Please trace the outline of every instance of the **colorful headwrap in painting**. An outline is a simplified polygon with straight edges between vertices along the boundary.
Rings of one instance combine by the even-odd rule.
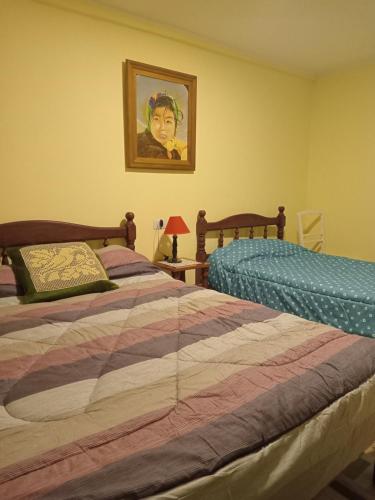
[[[177,126],[183,119],[183,114],[176,101],[172,96],[170,96],[165,92],[158,92],[149,98],[147,105],[146,112],[147,125],[147,129],[150,130],[151,121],[154,111],[158,107],[165,107],[171,110],[173,113],[175,121],[175,130]]]

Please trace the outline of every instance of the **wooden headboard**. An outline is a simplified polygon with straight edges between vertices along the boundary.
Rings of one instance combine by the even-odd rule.
[[[234,240],[239,239],[239,232],[240,228],[249,228],[249,239],[254,238],[254,227],[263,227],[263,237],[268,238],[268,226],[277,226],[277,239],[284,239],[284,230],[286,219],[284,213],[285,207],[279,206],[277,217],[268,217],[256,214],[249,213],[233,215],[215,222],[208,222],[205,218],[206,214],[206,210],[200,210],[198,214],[196,226],[197,245],[196,260],[200,262],[205,262],[209,255],[205,249],[207,232],[212,231],[219,231],[218,244],[218,248],[223,247],[224,241],[224,230],[230,229],[234,230]]]
[[[125,215],[125,220],[121,227],[96,227],[63,222],[43,220],[32,220],[12,222],[0,224],[0,248],[1,264],[8,264],[7,253],[7,247],[49,243],[56,243],[76,241],[103,240],[103,245],[107,246],[107,240],[113,238],[121,238],[125,239],[126,247],[135,250],[136,228],[134,221],[134,213],[128,211]]]

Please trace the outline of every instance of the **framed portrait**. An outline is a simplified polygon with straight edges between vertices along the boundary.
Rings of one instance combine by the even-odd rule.
[[[194,76],[138,62],[127,60],[124,64],[124,105],[125,147],[126,167],[131,168],[140,168],[182,170],[195,170],[196,104],[196,77]]]

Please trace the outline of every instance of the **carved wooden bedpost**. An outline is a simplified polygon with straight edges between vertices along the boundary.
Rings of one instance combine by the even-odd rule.
[[[205,250],[205,242],[206,228],[207,222],[205,218],[206,212],[205,210],[200,210],[198,213],[196,225],[197,248],[196,253],[196,260],[199,262],[205,262],[207,259],[207,254]],[[195,273],[196,283],[202,283],[202,269],[197,269]]]
[[[207,256],[205,249],[205,242],[206,226],[207,222],[205,218],[206,212],[205,210],[200,210],[198,213],[196,225],[197,245],[196,260],[200,262],[206,262]]]
[[[134,217],[134,213],[132,212],[127,212],[125,215],[126,220],[125,227],[125,236],[127,249],[128,248],[132,250],[135,250],[135,244],[134,244],[136,237],[136,226],[134,222],[133,221]]]
[[[284,229],[286,221],[286,217],[284,213],[285,207],[283,206],[279,206],[278,209],[279,213],[277,217],[278,220],[277,225],[277,238],[280,239],[284,239]]]

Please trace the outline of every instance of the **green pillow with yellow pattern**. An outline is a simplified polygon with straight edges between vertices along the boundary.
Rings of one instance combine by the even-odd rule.
[[[12,265],[18,285],[22,287],[24,291],[21,302],[30,303],[55,300],[88,293],[101,292],[118,288],[116,284],[110,281],[102,265],[91,248],[84,242],[46,244],[8,248],[7,253],[12,260]]]

